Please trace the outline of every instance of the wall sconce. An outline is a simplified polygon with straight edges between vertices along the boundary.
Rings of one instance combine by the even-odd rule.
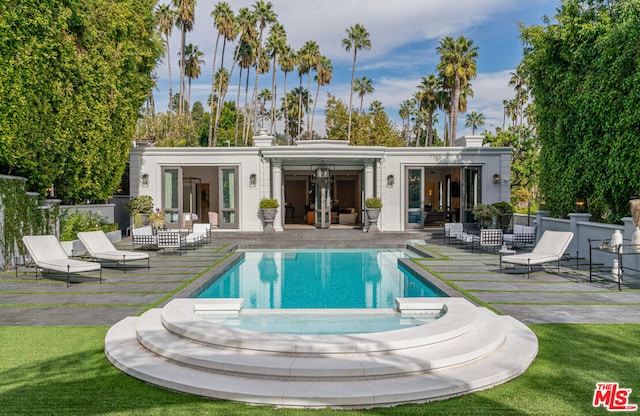
[[[387,186],[388,188],[392,188],[395,182],[395,180],[394,175],[388,175],[387,178]]]
[[[142,186],[147,187],[149,183],[149,175],[145,173],[141,177]]]
[[[497,173],[493,175],[493,183],[496,184],[500,184],[501,182],[501,176]]]
[[[588,211],[587,202],[584,198],[580,197],[579,196],[576,200],[576,213],[587,213]]]
[[[255,187],[257,182],[257,178],[255,173],[252,173],[249,178],[249,186],[251,187]]]

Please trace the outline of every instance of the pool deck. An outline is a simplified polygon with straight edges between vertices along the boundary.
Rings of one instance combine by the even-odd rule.
[[[111,268],[104,268],[102,285],[90,275],[79,278],[77,283],[68,288],[63,280],[43,279],[35,280],[33,270],[26,274],[21,267],[17,280],[13,270],[0,272],[0,326],[97,325],[111,326],[128,316],[136,316],[150,308],[164,306],[173,296],[167,295],[176,291],[179,297],[190,291],[198,279],[205,279],[229,261],[230,252],[237,248],[294,248],[298,247],[327,248],[402,247],[412,243],[420,245],[434,257],[418,261],[424,272],[447,280],[477,299],[505,314],[510,315],[526,324],[543,323],[640,323],[640,280],[632,280],[624,283],[620,292],[613,281],[596,281],[589,283],[586,261],[573,259],[563,262],[559,274],[551,266],[545,272],[537,268],[528,280],[524,274],[499,272],[499,258],[497,254],[472,252],[452,245],[443,245],[442,229],[411,232],[369,233],[347,227],[337,227],[325,230],[291,227],[280,233],[259,233],[215,232],[212,244],[183,254],[151,252],[151,268],[133,267],[126,272]],[[116,245],[123,249],[131,249],[130,239],[125,239]]]

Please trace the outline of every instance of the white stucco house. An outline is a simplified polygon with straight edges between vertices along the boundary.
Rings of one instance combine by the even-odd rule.
[[[281,231],[291,225],[321,228],[365,225],[364,200],[372,195],[381,198],[383,204],[378,225],[380,231],[402,231],[440,224],[445,221],[462,222],[470,221],[471,211],[476,203],[491,203],[510,200],[510,166],[512,147],[482,147],[482,136],[466,136],[458,139],[453,147],[398,148],[349,146],[347,142],[324,140],[298,141],[294,146],[277,146],[273,138],[262,132],[254,140],[254,147],[204,147],[162,148],[150,146],[133,146],[130,156],[130,192],[132,196],[149,195],[165,214],[168,227],[183,227],[188,220],[211,221],[222,231],[263,231],[263,222],[258,208],[261,198],[276,198],[281,204],[274,223],[275,231]]]

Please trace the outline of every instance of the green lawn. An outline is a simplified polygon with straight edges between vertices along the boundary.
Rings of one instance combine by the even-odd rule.
[[[211,400],[172,392],[151,386],[121,373],[106,360],[103,349],[107,327],[0,327],[0,414],[13,415],[102,415],[277,415],[492,415],[519,415],[530,414],[551,415],[608,414],[604,408],[593,408],[591,404],[596,381],[619,382],[621,387],[633,389],[630,402],[640,404],[640,325],[575,325],[549,324],[530,326],[540,339],[540,350],[536,360],[524,375],[508,383],[489,390],[441,402],[357,411],[278,409]]]

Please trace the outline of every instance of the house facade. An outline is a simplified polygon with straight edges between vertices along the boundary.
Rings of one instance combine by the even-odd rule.
[[[304,226],[320,228],[368,226],[364,203],[368,197],[378,196],[383,205],[377,226],[382,231],[402,231],[438,225],[446,221],[459,222],[471,221],[471,211],[476,204],[509,201],[511,148],[482,147],[482,136],[466,136],[458,139],[453,147],[399,148],[349,146],[348,142],[325,140],[299,141],[294,146],[277,146],[273,138],[262,132],[254,140],[254,147],[216,147],[161,148],[150,146],[133,146],[130,156],[130,192],[132,196],[148,195],[152,197],[155,207],[163,210],[168,228],[180,228],[192,221],[211,222],[221,230],[252,232],[264,230],[259,207],[262,198],[273,198],[279,201],[280,207],[273,225],[277,232],[291,226]]]

